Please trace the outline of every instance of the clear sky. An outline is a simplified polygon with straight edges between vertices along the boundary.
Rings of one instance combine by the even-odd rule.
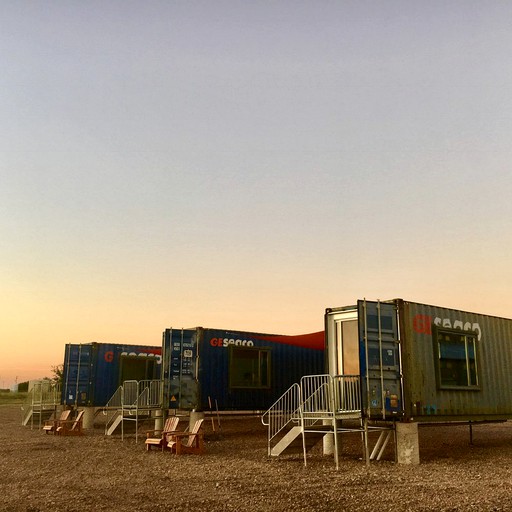
[[[50,374],[50,366],[62,363],[65,343],[102,342],[159,345],[163,329],[199,326],[289,334],[322,330],[324,308],[353,304],[358,299],[405,299],[512,318],[512,172],[512,2],[499,1],[214,1],[35,1],[15,0],[0,3],[0,387]]]

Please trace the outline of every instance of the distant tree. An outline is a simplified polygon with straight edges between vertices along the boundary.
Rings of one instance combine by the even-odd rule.
[[[58,384],[62,384],[63,380],[63,364],[59,364],[61,365],[56,365],[51,367],[52,376],[51,380],[55,383]]]
[[[27,381],[23,382],[18,384],[18,391],[21,392],[27,392],[28,390],[28,388],[29,382]]]

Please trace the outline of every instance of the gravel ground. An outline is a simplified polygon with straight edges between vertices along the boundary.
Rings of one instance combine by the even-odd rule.
[[[181,456],[155,451],[146,453],[142,439],[136,444],[134,436],[126,436],[123,442],[119,436],[104,437],[102,428],[89,429],[84,437],[63,437],[50,435],[21,426],[20,406],[0,406],[0,511],[161,511],[165,510],[196,511],[370,511],[512,511],[512,422],[474,426],[474,444],[470,446],[467,426],[420,427],[420,451],[422,462],[419,466],[396,465],[391,447],[382,460],[367,467],[361,460],[361,444],[359,435],[350,433],[343,443],[340,468],[336,472],[332,457],[322,456],[319,447],[312,449],[306,468],[300,455],[268,459],[265,430],[258,418],[221,418],[221,430],[213,431],[210,419],[205,420],[206,454]]]

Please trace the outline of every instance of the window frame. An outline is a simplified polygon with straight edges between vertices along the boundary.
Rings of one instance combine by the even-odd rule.
[[[432,337],[434,346],[435,365],[437,386],[439,390],[472,391],[481,391],[480,350],[478,335],[475,331],[468,331],[459,329],[447,328],[440,326],[435,326]],[[464,351],[465,359],[464,368],[466,372],[466,384],[449,384],[443,381],[441,363],[442,359],[441,354],[440,336],[443,334],[448,335],[455,335],[460,338],[464,338]],[[472,342],[474,351],[474,358],[471,358],[468,350],[468,338],[472,338]],[[474,370],[475,384],[471,383],[471,378],[470,361],[474,361],[475,368]],[[446,360],[449,358],[443,358]]]
[[[267,390],[271,388],[271,349],[268,347],[251,347],[236,345],[230,345],[229,350],[228,371],[229,379],[229,388],[237,390]],[[258,353],[258,381],[257,385],[251,384],[244,385],[234,382],[234,374],[237,370],[233,368],[236,361],[236,351],[248,353]],[[266,383],[262,383],[262,353],[266,354]]]

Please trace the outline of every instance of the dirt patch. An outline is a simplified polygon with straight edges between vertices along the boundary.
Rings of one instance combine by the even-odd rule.
[[[385,460],[374,462],[368,467],[361,461],[361,443],[359,434],[348,434],[343,442],[340,469],[336,472],[332,457],[323,456],[319,446],[312,450],[306,468],[300,455],[268,459],[266,432],[258,418],[221,418],[221,430],[213,432],[210,421],[205,421],[206,455],[177,456],[156,451],[146,453],[142,437],[137,444],[133,435],[121,441],[120,436],[105,437],[101,428],[90,429],[84,437],[64,437],[48,435],[39,430],[22,427],[19,406],[0,406],[0,510],[16,512],[61,511],[162,511],[166,510],[195,511],[330,511],[337,510],[360,511],[512,511],[512,423],[479,425],[473,428],[474,445],[470,445],[468,426],[420,427],[420,450],[422,463],[418,466],[395,465],[392,447],[385,453]]]

